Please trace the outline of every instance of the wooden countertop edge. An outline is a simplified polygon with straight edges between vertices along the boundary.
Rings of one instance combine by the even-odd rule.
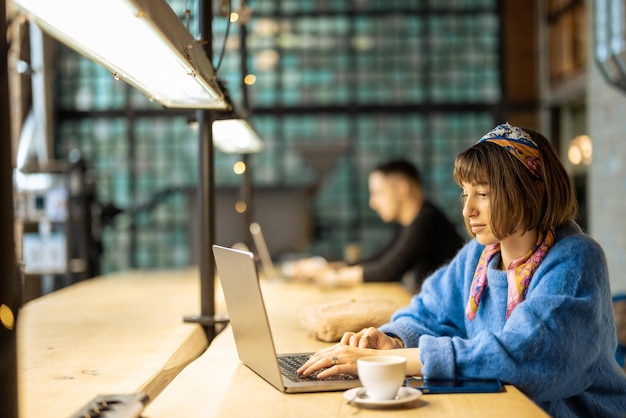
[[[137,392],[144,393],[148,395],[150,401],[155,399],[176,377],[185,367],[202,355],[207,348],[209,344],[205,331],[199,324],[195,329],[159,370],[142,385],[138,388]]]

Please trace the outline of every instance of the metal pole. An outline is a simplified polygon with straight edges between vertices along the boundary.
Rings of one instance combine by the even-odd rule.
[[[246,208],[243,214],[243,242],[250,248],[252,248],[252,241],[249,229],[250,224],[254,221],[253,204],[252,173],[249,154],[243,154],[242,159],[246,168],[242,176],[241,191],[240,189],[241,199],[246,203]],[[247,86],[245,78],[248,72],[247,63],[248,56],[247,45],[247,19],[240,24],[240,66],[241,70],[240,85],[242,93],[242,104],[244,113],[249,119],[251,116]],[[245,7],[245,3],[242,3],[242,7]]]
[[[0,0],[0,9],[3,13],[0,25],[0,49],[4,58],[0,67],[0,177],[5,180],[0,182],[0,234],[0,265],[4,272],[0,278],[0,379],[2,386],[0,393],[0,417],[18,417],[17,347],[16,325],[21,296],[19,292],[14,235],[13,190],[13,173],[10,122],[9,99],[8,55],[6,5],[5,0]]]
[[[216,323],[227,321],[223,319],[215,319],[215,276],[216,270],[212,253],[212,246],[215,240],[214,169],[214,150],[212,134],[212,124],[214,117],[211,110],[197,110],[197,117],[199,124],[199,150],[200,156],[198,194],[198,214],[200,222],[199,250],[198,259],[200,278],[200,293],[201,311],[199,315],[186,316],[183,321],[200,323],[204,328],[209,342],[216,336]],[[205,41],[205,50],[208,57],[212,58],[212,37],[211,24],[213,16],[211,2],[199,1],[200,31]]]

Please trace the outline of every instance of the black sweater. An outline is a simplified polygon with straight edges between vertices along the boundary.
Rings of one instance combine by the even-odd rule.
[[[363,266],[363,277],[365,282],[400,281],[406,273],[412,272],[417,292],[421,288],[421,284],[426,277],[439,267],[451,260],[464,243],[464,239],[459,235],[455,227],[437,207],[430,202],[425,201],[418,215],[409,226],[400,228],[395,236],[387,245],[372,256],[358,263]]]

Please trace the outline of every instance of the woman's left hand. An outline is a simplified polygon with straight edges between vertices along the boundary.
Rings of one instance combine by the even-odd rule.
[[[353,347],[340,343],[317,352],[305,363],[296,371],[303,376],[307,376],[321,369],[325,369],[316,376],[319,378],[323,378],[342,373],[357,376],[357,367],[356,363],[359,358],[378,354],[380,350]]]
[[[404,348],[402,341],[398,338],[389,336],[381,332],[376,327],[369,327],[357,332],[345,332],[341,338],[340,343],[356,347],[365,348],[374,348],[379,350],[386,349],[386,350]]]

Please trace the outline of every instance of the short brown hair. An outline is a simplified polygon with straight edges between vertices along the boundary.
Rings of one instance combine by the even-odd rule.
[[[406,160],[400,159],[396,160],[392,160],[381,164],[376,167],[372,172],[378,172],[386,176],[399,175],[411,180],[421,186],[421,175],[416,165]]]
[[[573,184],[552,144],[541,134],[532,130],[523,128],[538,146],[541,166],[541,180],[534,176],[529,169],[507,150],[499,145],[491,142],[479,142],[456,157],[454,168],[454,179],[460,187],[464,183],[487,184],[490,189],[491,219],[491,228],[495,236],[501,239],[508,236],[521,227],[525,231],[535,228],[544,231],[557,228],[577,216],[577,206]]]

